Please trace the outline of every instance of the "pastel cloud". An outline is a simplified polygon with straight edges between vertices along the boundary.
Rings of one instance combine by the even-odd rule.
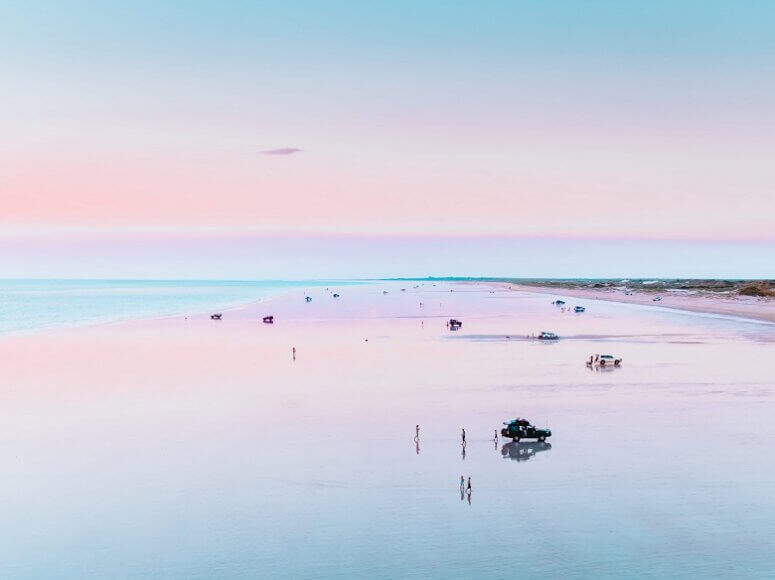
[[[302,151],[302,149],[294,147],[287,147],[283,148],[280,148],[264,150],[259,153],[265,155],[286,156],[294,154]]]

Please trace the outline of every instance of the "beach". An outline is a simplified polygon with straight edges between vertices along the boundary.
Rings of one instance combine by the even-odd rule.
[[[561,288],[536,284],[526,285],[495,282],[494,285],[520,291],[536,292],[577,299],[610,301],[628,304],[636,304],[701,313],[714,314],[775,322],[775,299],[697,291],[691,292],[666,291],[662,292],[655,291],[647,292],[632,291],[628,296],[622,289],[608,288]],[[660,298],[658,302],[653,301],[656,296]]]
[[[0,338],[0,357],[5,377],[0,388],[0,508],[5,524],[0,532],[0,575],[4,578],[234,578],[241,577],[325,578],[511,578],[517,575],[572,578],[766,577],[774,567],[772,523],[775,519],[775,470],[769,461],[775,438],[773,416],[775,325],[727,306],[698,313],[671,295],[656,307],[636,296],[627,304],[596,293],[552,292],[498,284],[406,281],[345,286],[294,288],[253,303],[226,308],[219,322],[204,312],[41,331]],[[546,443],[493,441],[494,432],[516,416],[553,431]],[[583,363],[594,352],[623,358],[620,369],[589,368]],[[561,295],[577,299],[587,310],[579,315],[550,304]],[[547,342],[532,338],[542,331],[556,332],[561,339]],[[459,489],[460,475],[473,480],[470,497]],[[446,327],[450,317],[463,321],[457,332]]]

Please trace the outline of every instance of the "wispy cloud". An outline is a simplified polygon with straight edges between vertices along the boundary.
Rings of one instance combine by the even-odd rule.
[[[266,155],[274,155],[285,156],[294,154],[302,151],[302,149],[293,147],[287,147],[283,148],[280,148],[264,150],[259,153]]]

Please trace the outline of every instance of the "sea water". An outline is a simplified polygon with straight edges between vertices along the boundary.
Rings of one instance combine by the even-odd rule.
[[[408,282],[341,289],[339,298],[321,288],[295,290],[231,312],[217,323],[202,315],[23,336],[0,341],[0,361],[9,380],[0,381],[0,515],[0,578],[445,578],[768,578],[775,568],[775,469],[771,460],[775,439],[775,325],[611,302],[571,299],[587,308],[581,315],[552,306],[553,296],[501,290],[482,285]],[[492,440],[503,421],[520,416],[553,431],[546,444]],[[593,352],[624,357],[620,369],[589,369],[584,363]],[[532,339],[541,330],[557,332],[561,340],[546,342]],[[460,475],[472,478],[473,494],[459,490]],[[454,317],[463,321],[462,329],[451,332],[444,322]],[[266,312],[276,315],[274,325],[260,322]]]
[[[0,335],[76,325],[108,323],[123,320],[187,314],[234,307],[293,289],[313,288],[329,285],[329,281],[297,281],[161,280],[44,280],[0,279]],[[352,283],[335,282],[340,286]]]

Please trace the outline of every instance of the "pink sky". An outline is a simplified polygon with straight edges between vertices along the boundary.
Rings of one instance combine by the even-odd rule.
[[[61,236],[73,242],[128,236],[137,241],[175,236],[293,236],[484,237],[597,240],[601,239],[775,242],[775,163],[775,84],[770,73],[774,48],[764,14],[751,7],[733,13],[712,2],[699,7],[661,6],[641,10],[636,18],[611,6],[554,8],[533,3],[494,3],[485,9],[472,3],[442,17],[432,6],[375,6],[354,12],[345,4],[298,11],[282,5],[256,7],[247,2],[234,12],[202,5],[185,11],[148,2],[101,13],[64,9],[55,2],[42,12],[11,4],[0,12],[0,49],[15,56],[0,67],[7,90],[0,92],[0,238],[21,248],[29,241]]]

